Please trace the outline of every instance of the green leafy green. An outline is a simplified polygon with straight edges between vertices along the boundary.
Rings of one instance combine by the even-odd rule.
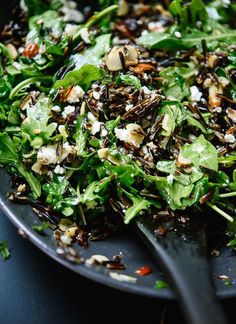
[[[27,117],[22,124],[22,130],[23,134],[30,142],[32,146],[38,148],[50,139],[51,136],[57,128],[57,124],[54,122],[49,124],[49,120],[51,116],[51,108],[52,106],[48,98],[39,98],[34,106],[30,106],[26,109],[27,111]]]
[[[41,234],[43,234],[45,230],[49,227],[49,224],[48,223],[43,221],[40,225],[34,225],[33,224],[32,229]]]
[[[187,144],[180,148],[180,157],[188,160],[193,163],[196,168],[203,167],[214,171],[218,171],[218,157],[216,148],[208,141],[205,139],[203,135],[200,135],[195,141],[193,144]]]
[[[116,81],[118,84],[123,83],[123,84],[133,86],[135,90],[139,90],[142,86],[140,80],[138,78],[133,75],[128,74],[124,75],[125,74],[120,74],[117,79]]]
[[[53,88],[57,89],[61,87],[67,88],[71,85],[77,85],[81,86],[86,92],[88,90],[92,82],[101,79],[104,75],[104,71],[99,68],[93,65],[89,64],[83,66],[77,70],[72,71],[68,72],[62,80],[57,80]]]
[[[62,0],[50,0],[46,1],[36,0],[24,0],[25,5],[27,9],[27,12],[28,16],[32,16],[42,14],[45,10],[52,9],[56,10],[60,8],[62,6],[63,2]]]
[[[53,178],[50,182],[43,185],[43,192],[47,194],[46,201],[48,203],[53,206],[54,209],[61,212],[66,216],[71,216],[74,212],[74,206],[78,205],[79,201],[76,192],[71,186],[69,182],[62,176],[58,176]]]
[[[7,133],[0,133],[0,164],[5,165],[3,166],[13,165],[17,170],[22,177],[26,179],[26,180],[29,184],[36,198],[40,196],[41,194],[41,187],[40,183],[36,177],[30,171],[26,170],[26,169],[21,161],[19,154],[17,145],[18,142],[15,138],[15,141],[11,140],[11,139]]]
[[[195,25],[197,21],[201,21],[205,25],[208,21],[208,14],[206,10],[206,6],[202,0],[193,0],[188,3],[185,6],[182,0],[173,0],[169,6],[169,10],[172,15],[179,18],[180,22],[180,27],[185,28],[192,25],[193,26]]]
[[[75,55],[71,56],[71,60],[74,64],[75,62],[76,69],[80,68],[84,65],[88,64],[96,66],[100,65],[99,64],[100,60],[105,53],[109,50],[110,46],[111,34],[105,34],[100,36],[96,37],[96,42],[94,46],[91,46],[80,53]]]
[[[155,283],[155,288],[158,289],[162,289],[169,288],[169,285],[166,281],[162,280],[157,280]]]
[[[164,93],[167,98],[170,97],[174,99],[172,100],[176,100],[180,101],[186,97],[190,95],[189,85],[190,86],[192,81],[192,77],[196,75],[196,68],[195,64],[191,63],[190,63],[185,67],[171,67],[164,69],[160,72],[160,77],[164,79],[161,84]]]
[[[10,252],[8,246],[8,241],[4,240],[1,242],[0,243],[0,253],[4,261],[5,261],[10,258]]]

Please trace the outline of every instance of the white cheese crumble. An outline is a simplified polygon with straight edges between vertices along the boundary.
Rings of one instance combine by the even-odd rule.
[[[62,116],[65,120],[67,118],[69,114],[73,113],[75,111],[75,107],[70,105],[69,105],[65,107],[63,113],[62,112]]]
[[[90,44],[91,42],[90,38],[90,34],[88,30],[88,28],[82,28],[80,31],[80,35],[83,40],[86,44]]]
[[[78,26],[74,24],[68,24],[70,23],[66,24],[64,31],[64,33],[68,35],[69,36],[73,37],[76,33],[78,30]]]
[[[93,91],[93,98],[96,100],[100,100],[100,93],[96,91]]]
[[[87,116],[89,121],[91,122],[95,122],[97,120],[95,116],[90,112],[88,112]]]
[[[54,106],[50,109],[55,112],[60,112],[61,110],[61,108],[57,105],[55,106]]]
[[[168,177],[167,175],[167,182],[170,184],[172,184],[174,179],[173,175],[171,173]]]
[[[97,134],[100,130],[101,126],[102,123],[96,120],[97,121],[93,122],[91,130],[91,134],[93,135]]]
[[[125,108],[126,111],[128,111],[133,108],[133,104],[127,104]]]
[[[148,23],[148,27],[149,31],[154,32],[163,32],[167,29],[162,25],[164,24],[160,21],[156,21],[158,22],[150,22]]]
[[[54,170],[54,173],[59,174],[61,175],[65,173],[65,169],[59,165],[57,165]]]
[[[180,32],[179,31],[175,31],[175,33],[174,34],[176,38],[181,38],[182,36]]]
[[[67,2],[67,4],[68,5],[63,7],[59,10],[64,14],[63,21],[68,22],[72,21],[78,23],[79,23],[83,22],[84,16],[83,18],[83,14],[76,9],[74,8],[74,4],[73,5],[71,4],[74,2],[71,1]]]
[[[146,86],[144,86],[139,90],[142,90],[145,95],[149,95],[153,92],[146,87]]]
[[[79,102],[82,97],[83,97],[85,93],[81,87],[77,85],[78,86],[73,87],[73,88],[70,92],[67,98],[67,102],[71,103],[75,103]]]
[[[59,125],[58,128],[59,132],[63,137],[67,138],[68,136],[68,134],[66,130],[65,125]]]
[[[191,94],[189,98],[190,101],[194,102],[198,102],[200,101],[202,96],[202,92],[198,90],[200,89],[197,88],[197,86],[192,86],[191,88],[190,86],[190,90]]]
[[[13,65],[18,71],[21,71],[21,64],[17,62],[13,62],[12,66]]]
[[[123,129],[115,128],[115,134],[117,138],[121,141],[123,141],[131,144],[138,148],[139,148],[143,141],[145,136],[143,135],[143,131],[141,126],[140,125],[131,123],[131,124],[126,125],[126,129]]]
[[[231,144],[235,143],[236,139],[234,135],[230,134],[226,134],[224,137],[224,138],[227,143],[231,143]]]
[[[211,19],[215,20],[219,20],[221,18],[216,8],[212,7],[207,7],[206,5],[206,9],[208,14]]]
[[[74,147],[70,146],[68,142],[65,142],[63,145],[62,149],[62,153],[61,155],[57,155],[57,146],[55,143],[54,145],[42,146],[39,150],[37,156],[37,162],[42,165],[58,164],[62,162],[63,160],[67,158],[68,155],[74,151]]]

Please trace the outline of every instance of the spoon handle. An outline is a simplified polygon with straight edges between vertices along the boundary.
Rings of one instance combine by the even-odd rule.
[[[144,241],[157,261],[163,269],[174,289],[179,303],[186,320],[190,324],[224,324],[228,323],[223,311],[222,307],[218,301],[216,296],[211,278],[209,266],[206,258],[201,252],[201,248],[197,242],[186,242],[178,238],[172,237],[157,239],[145,225],[140,222],[137,222],[137,227]]]

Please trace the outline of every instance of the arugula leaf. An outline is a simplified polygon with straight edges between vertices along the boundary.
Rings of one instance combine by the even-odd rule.
[[[208,13],[207,13],[205,5],[202,0],[193,0],[186,4],[188,5],[184,5],[182,0],[173,0],[169,6],[169,10],[172,15],[179,18],[181,27],[184,28],[195,25],[197,21],[201,21],[205,25],[208,21]]]
[[[76,147],[77,155],[79,156],[83,156],[87,155],[86,147],[90,132],[88,129],[84,129],[84,125],[86,121],[86,116],[81,116],[81,115],[77,117],[75,125],[75,130],[76,130],[73,136],[76,142]]]
[[[105,53],[109,50],[110,46],[111,34],[105,34],[96,38],[96,42],[94,46],[92,46],[86,49],[82,52],[78,54],[73,55],[70,59],[71,59],[72,63],[75,63],[75,68],[78,69],[87,64],[91,64],[98,67],[99,65],[100,60]]]
[[[203,135],[200,135],[195,141],[193,144],[185,144],[180,150],[180,157],[181,157],[188,160],[192,162],[196,168],[203,167],[214,171],[218,171],[218,156],[216,148],[208,141],[205,139]]]
[[[120,74],[117,78],[116,80],[117,84],[121,84],[122,83],[126,85],[129,85],[134,87],[134,90],[139,90],[142,86],[140,80],[136,77],[132,75],[126,74],[127,75],[123,74]]]
[[[47,195],[46,202],[53,206],[54,209],[61,212],[66,216],[71,216],[74,212],[74,206],[78,205],[79,201],[76,192],[65,177],[61,176],[58,176],[53,178],[50,182],[43,185],[43,191],[48,194]]]
[[[82,87],[84,91],[88,90],[92,82],[101,79],[104,75],[104,71],[99,68],[93,65],[89,64],[85,65],[83,65],[80,69],[68,72],[62,80],[58,80],[54,85],[54,88],[57,89],[61,87],[67,88],[68,87],[72,85],[78,85]]]
[[[47,1],[35,0],[24,0],[24,3],[27,9],[27,13],[29,17],[36,15],[42,14],[45,11],[49,9],[53,9],[56,10],[60,8],[63,4],[63,1],[61,0],[51,0]]]
[[[157,280],[155,283],[155,288],[158,289],[162,289],[169,288],[169,284],[166,282],[162,280]]]
[[[43,234],[45,230],[49,227],[49,224],[43,221],[40,225],[34,225],[33,224],[32,229],[41,234]]]
[[[41,187],[40,183],[36,177],[30,171],[26,170],[26,169],[20,159],[16,142],[12,141],[8,134],[6,133],[0,133],[0,164],[5,165],[3,166],[10,165],[14,165],[14,166],[18,171],[21,176],[26,179],[26,180],[29,184],[36,198],[41,196]]]
[[[78,188],[77,193],[79,198],[79,202],[87,205],[87,207],[93,209],[97,204],[96,200],[97,201],[104,203],[106,199],[106,195],[108,188],[109,185],[113,179],[114,175],[112,174],[108,177],[106,177],[99,181],[97,180],[92,182],[84,189],[82,194],[81,195],[79,185]]]
[[[163,69],[160,73],[160,77],[164,79],[165,81],[161,83],[161,87],[166,97],[171,97],[176,100],[180,101],[189,96],[190,92],[189,87],[192,81],[192,79],[196,74],[196,67],[194,63],[190,63],[185,67],[169,67],[165,69]]]
[[[132,202],[132,206],[128,208],[125,212],[124,221],[125,224],[127,224],[143,210],[147,210],[151,205],[151,202],[140,196],[136,194],[132,194],[122,189],[122,190],[125,194]]]
[[[0,243],[0,253],[4,261],[5,261],[10,258],[10,252],[8,246],[8,241],[4,240],[1,242]]]
[[[154,32],[149,33],[138,38],[137,43],[147,48],[153,49],[157,49],[169,51],[174,51],[178,50],[191,48],[195,46],[199,49],[203,48],[202,47],[202,39],[205,38],[207,46],[209,50],[214,50],[218,46],[219,42],[222,42],[230,44],[231,42],[236,40],[236,31],[229,29],[224,28],[224,31],[220,30],[217,25],[213,32],[214,33],[209,34],[204,32],[193,29],[191,29],[189,33],[181,32],[181,38],[178,38],[173,34]]]
[[[51,104],[48,98],[39,98],[35,105],[31,106],[26,109],[27,113],[27,117],[22,124],[22,131],[24,136],[30,141],[32,146],[39,148],[43,143],[48,141],[56,129],[57,127],[57,123],[53,123],[47,124],[51,116]],[[38,129],[39,133],[34,131]]]

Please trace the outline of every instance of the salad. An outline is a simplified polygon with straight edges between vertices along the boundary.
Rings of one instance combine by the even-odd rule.
[[[0,50],[0,165],[6,168],[12,176],[11,186],[15,188],[8,196],[13,201],[30,204],[44,223],[34,229],[41,232],[49,226],[54,229],[55,237],[60,243],[69,246],[75,241],[86,247],[88,239],[100,239],[110,234],[121,222],[127,224],[140,215],[151,218],[156,226],[155,235],[165,235],[167,223],[173,218],[182,222],[193,213],[208,213],[212,209],[216,220],[222,216],[225,220],[229,246],[236,248],[236,37],[235,22],[232,17],[236,14],[236,4],[225,1],[182,0],[151,2],[137,2],[101,0],[95,12],[89,7],[77,9],[75,2],[62,0],[58,1],[22,0],[12,15],[13,19],[1,31]]]

